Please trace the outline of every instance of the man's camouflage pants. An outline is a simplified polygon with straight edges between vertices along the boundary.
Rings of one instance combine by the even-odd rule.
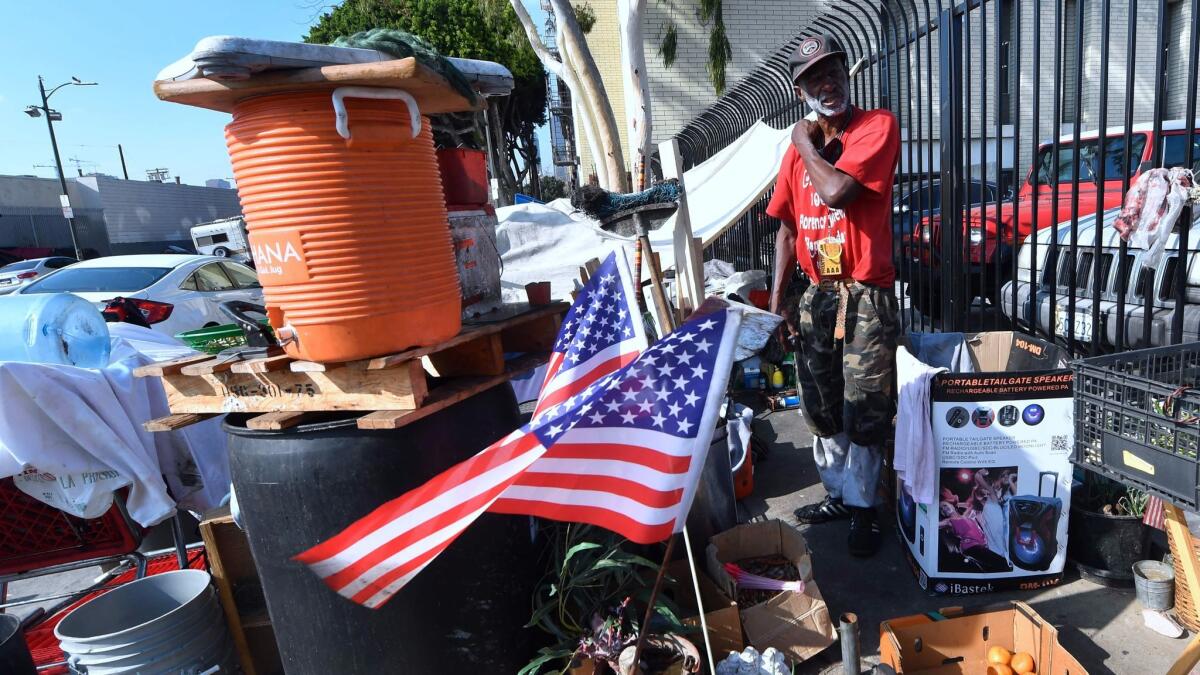
[[[881,465],[883,443],[892,435],[895,410],[895,352],[899,329],[898,306],[893,290],[849,282],[813,283],[799,299],[794,321],[798,331],[796,363],[802,410],[815,439],[814,452],[827,492],[853,506],[872,506]],[[836,339],[840,297],[845,299],[842,338]]]

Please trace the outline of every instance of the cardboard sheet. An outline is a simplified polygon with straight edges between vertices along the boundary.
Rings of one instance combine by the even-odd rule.
[[[812,564],[805,540],[797,530],[780,520],[742,524],[713,537],[706,552],[706,562],[710,575],[729,597],[736,598],[736,586],[723,567],[723,563],[764,556],[781,555],[795,564],[805,584],[804,592],[781,592],[765,602],[753,606],[740,608],[742,625],[748,643],[760,651],[773,646],[794,662],[801,662],[819,653],[834,642],[836,630],[812,573]]]

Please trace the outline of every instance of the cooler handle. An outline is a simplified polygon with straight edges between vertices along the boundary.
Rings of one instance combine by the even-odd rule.
[[[1043,476],[1050,475],[1054,477],[1053,483],[1054,489],[1052,497],[1057,498],[1058,479],[1059,475],[1057,472],[1045,471],[1039,473],[1038,495],[1042,497]]]
[[[256,348],[266,348],[274,346],[275,342],[257,321],[247,313],[255,313],[269,316],[267,308],[263,306],[248,302],[235,300],[220,303],[219,309],[236,323],[246,336],[248,346]]]
[[[391,99],[398,99],[405,103],[409,112],[413,139],[420,134],[422,127],[421,115],[415,98],[404,90],[391,88],[381,88],[358,86],[347,86],[334,89],[332,96],[332,102],[336,118],[336,130],[343,139],[350,140],[351,134],[349,127],[348,113],[344,103],[344,98]]]

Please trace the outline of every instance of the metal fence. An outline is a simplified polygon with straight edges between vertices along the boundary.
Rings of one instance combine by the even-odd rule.
[[[807,112],[793,94],[786,58],[804,36],[819,32],[836,35],[861,69],[851,83],[856,105],[889,108],[900,120],[903,141],[894,192],[893,232],[898,276],[897,290],[910,328],[920,330],[975,330],[1013,327],[1049,338],[1081,355],[1200,340],[1200,247],[1189,234],[1198,210],[1185,209],[1160,261],[1118,238],[1112,222],[1132,182],[1152,167],[1187,166],[1200,171],[1200,137],[1197,133],[1197,66],[1200,61],[1200,0],[968,0],[958,3],[924,0],[830,0],[827,10],[677,135],[687,166],[698,164],[729,144],[759,120],[784,129]],[[772,269],[777,222],[764,214],[769,193],[705,251],[742,269]]]

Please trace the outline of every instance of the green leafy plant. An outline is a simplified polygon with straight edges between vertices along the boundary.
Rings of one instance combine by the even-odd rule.
[[[678,34],[677,29],[674,23],[668,23],[659,46],[658,53],[662,60],[665,67],[671,67],[675,61],[677,52],[678,40]]]
[[[1117,510],[1119,515],[1128,515],[1140,517],[1144,516],[1149,497],[1149,494],[1135,488],[1127,488],[1127,494],[1117,500]]]
[[[700,17],[705,23],[712,21],[709,39],[707,69],[715,92],[719,95],[725,93],[727,66],[733,55],[732,48],[727,35],[722,13],[722,0],[700,0]]]
[[[592,635],[583,637],[574,655],[589,658],[595,661],[603,661],[612,666],[618,663],[621,652],[630,645],[636,643],[637,637],[636,620],[630,608],[632,598],[627,597],[606,616],[595,614],[592,620]]]
[[[1111,515],[1143,517],[1149,496],[1146,492],[1123,484],[1090,471],[1083,471],[1082,482],[1083,489],[1074,498],[1079,507],[1090,511]]]
[[[535,590],[532,600],[533,613],[526,627],[537,627],[554,637],[556,644],[541,649],[536,658],[519,671],[518,675],[535,675],[546,672],[566,673],[575,657],[615,659],[622,647],[634,643],[641,628],[639,604],[644,611],[659,565],[646,558],[628,551],[629,542],[612,532],[588,525],[546,521],[542,530],[552,541],[547,572]],[[679,621],[677,608],[660,594],[656,602],[652,630],[682,633],[692,630]]]
[[[573,3],[574,14],[582,32],[586,35],[590,33],[596,22],[596,16],[594,11],[589,2],[585,2],[579,3]]]

